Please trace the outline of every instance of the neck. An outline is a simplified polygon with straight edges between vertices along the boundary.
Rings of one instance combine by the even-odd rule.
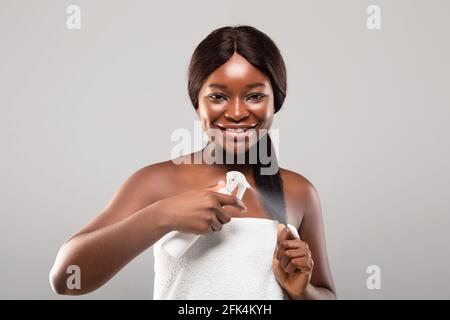
[[[215,162],[211,163],[204,160],[205,153],[205,149],[210,145],[210,143],[202,149],[192,154],[192,156],[197,155],[197,157],[201,157],[203,165],[208,165],[212,169],[222,172],[234,171],[238,171],[246,175],[252,173],[252,164],[248,163],[249,162],[248,157],[248,151],[243,155],[241,155],[240,161],[245,163],[238,163],[238,155],[232,155],[221,149],[222,153],[222,157],[221,162]]]

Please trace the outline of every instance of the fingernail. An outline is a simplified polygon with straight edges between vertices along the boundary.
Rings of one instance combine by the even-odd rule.
[[[242,207],[244,212],[248,211],[247,210],[247,208],[243,201],[238,198],[237,197],[237,201],[239,205],[240,206]]]

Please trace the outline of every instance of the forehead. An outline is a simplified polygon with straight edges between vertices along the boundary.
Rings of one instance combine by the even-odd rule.
[[[246,86],[251,83],[260,82],[268,86],[270,85],[270,79],[263,73],[251,64],[244,58],[235,52],[232,57],[225,63],[209,75],[205,82],[206,86],[211,83],[216,83],[225,85],[231,89],[238,89]]]

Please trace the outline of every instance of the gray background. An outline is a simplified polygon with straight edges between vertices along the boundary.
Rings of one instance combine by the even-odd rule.
[[[325,222],[329,259],[340,299],[450,298],[449,214],[450,150],[449,38],[448,1],[242,1],[56,1],[0,1],[0,144],[1,148],[0,185],[0,298],[28,298],[61,299],[50,290],[48,274],[60,244],[104,208],[122,182],[140,167],[170,158],[170,135],[175,128],[192,129],[195,115],[187,96],[186,69],[194,47],[212,30],[225,25],[250,24],[264,31],[277,43],[286,61],[288,73],[288,96],[281,112],[277,114],[273,127],[280,129],[280,165],[303,175],[313,182],[320,194]],[[124,298],[151,299],[153,291],[153,257],[151,248],[138,257],[102,288],[82,298]],[[69,4],[78,4],[82,11],[82,28],[78,32],[66,29],[66,9]],[[381,6],[382,30],[372,32],[366,28],[366,9],[371,3]],[[372,264],[380,265],[382,271],[381,290],[367,290],[366,285],[366,267]]]

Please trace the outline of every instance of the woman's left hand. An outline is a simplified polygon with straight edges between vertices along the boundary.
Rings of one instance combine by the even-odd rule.
[[[307,243],[295,237],[287,227],[279,223],[278,228],[277,243],[273,258],[273,270],[276,278],[282,288],[286,290],[291,299],[302,299],[310,282],[314,263],[311,257],[311,251],[310,251]]]

